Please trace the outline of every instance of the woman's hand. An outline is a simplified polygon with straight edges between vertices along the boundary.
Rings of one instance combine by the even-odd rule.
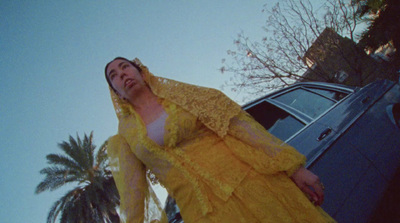
[[[310,200],[316,205],[320,206],[323,203],[324,199],[324,187],[322,183],[320,182],[319,177],[314,174],[310,171],[303,167],[300,167],[291,177],[291,178],[298,187],[309,196]]]

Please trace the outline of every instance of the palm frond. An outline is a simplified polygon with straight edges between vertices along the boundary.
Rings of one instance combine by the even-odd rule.
[[[79,164],[82,165],[87,170],[92,168],[93,166],[93,162],[92,164],[90,156],[91,157],[93,156],[93,152],[91,152],[91,148],[92,146],[88,139],[88,137],[85,133],[84,138],[83,142],[77,135],[79,149],[81,161],[83,161]]]
[[[49,223],[54,223],[56,220],[60,212],[64,212],[66,208],[67,207],[71,205],[70,203],[74,200],[74,198],[82,189],[78,187],[75,188],[69,191],[62,197],[57,201],[55,202],[50,210],[47,221]]]
[[[62,200],[61,199],[57,201],[56,201],[51,208],[48,215],[47,219],[47,223],[54,223],[59,213],[60,209],[58,208],[60,204],[61,202],[62,204]]]
[[[93,143],[93,133],[92,131],[88,137],[86,134],[85,134],[82,146],[86,153],[87,157],[87,162],[90,166],[91,168],[94,164],[94,152],[96,147]]]
[[[67,181],[70,182],[76,178],[75,174],[70,172],[70,170],[68,169],[52,166],[53,167],[48,167],[41,170],[40,173],[46,175],[44,180],[40,182],[36,189],[35,193],[40,193],[46,190],[53,190],[58,188],[66,183]]]
[[[103,144],[97,152],[96,147],[93,142],[93,132],[89,135],[85,135],[81,139],[77,134],[76,139],[69,135],[69,140],[59,143],[58,146],[65,154],[50,154],[46,156],[49,166],[40,171],[45,177],[36,188],[35,193],[40,193],[47,190],[53,191],[68,183],[76,182],[79,186],[70,191],[53,204],[48,215],[47,223],[53,223],[58,219],[60,223],[66,222],[118,222],[119,218],[116,210],[119,205],[119,195],[109,167],[106,151],[106,143]]]
[[[81,169],[87,169],[87,166],[85,162],[85,157],[81,154],[84,154],[81,149],[73,138],[70,135],[70,142],[63,141],[63,142],[58,144],[59,148],[60,148],[77,163],[83,168]]]
[[[76,162],[76,161],[68,157],[62,155],[56,154],[50,154],[46,156],[46,157],[48,161],[48,164],[60,165],[65,167],[68,168],[76,170],[77,172],[79,171],[83,171],[83,169]]]
[[[108,161],[107,150],[107,143],[109,142],[105,141],[107,142],[103,143],[97,152],[95,157],[96,159],[95,165],[98,169],[105,170],[107,169],[109,165]]]
[[[57,175],[59,176],[53,176],[47,177],[42,181],[39,184],[36,188],[35,193],[38,194],[44,191],[48,190],[53,191],[69,183],[80,181],[80,179],[73,175],[68,176],[67,174],[64,178],[64,176]]]

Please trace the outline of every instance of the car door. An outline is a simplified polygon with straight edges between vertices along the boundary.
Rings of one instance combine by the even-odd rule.
[[[301,85],[283,90],[253,104],[253,107],[247,107],[247,111],[268,130],[274,135],[290,144],[307,157],[307,166],[317,167],[316,172],[327,185],[332,188],[326,193],[326,201],[324,207],[331,215],[335,214],[350,192],[346,189],[354,187],[349,184],[355,184],[357,181],[349,174],[343,177],[337,174],[338,172],[353,169],[355,174],[362,172],[365,165],[360,165],[364,160],[357,162],[351,162],[352,160],[357,161],[360,154],[355,153],[348,146],[344,147],[339,145],[335,146],[335,151],[330,150],[339,136],[338,132],[330,124],[323,119],[330,113],[334,113],[338,105],[351,97],[351,90],[323,86],[319,85],[301,84]],[[337,161],[349,164],[338,170],[336,165]],[[343,180],[348,178],[348,187],[339,187]],[[335,162],[329,159],[324,159],[328,150],[331,157],[335,156]],[[343,154],[346,159],[340,159]],[[276,125],[280,125],[279,128],[275,127]],[[275,130],[280,128],[280,132]],[[343,191],[347,193],[340,193]],[[317,165],[311,166],[316,163]]]
[[[325,122],[321,122],[321,118],[330,112],[352,92],[347,89],[328,87],[325,85],[302,84],[297,86],[275,94],[267,99],[272,104],[281,108],[295,117],[304,124],[304,127],[287,138],[283,139],[289,144],[293,146],[302,153],[307,156],[309,163],[316,159],[335,139],[337,135],[333,128]],[[289,124],[284,127],[288,128]]]
[[[381,197],[399,165],[400,155],[399,148],[400,134],[396,126],[390,120],[386,112],[387,107],[391,102],[396,102],[399,94],[390,96],[384,94],[394,84],[386,81],[379,81],[361,89],[335,108],[334,112],[327,113],[320,121],[329,126],[337,133],[338,137],[328,149],[324,155],[318,158],[318,162],[313,163],[310,169],[319,175],[324,177],[324,182],[331,186],[325,193],[326,201],[323,207],[328,212],[339,222],[368,222]],[[335,172],[328,172],[335,168]]]
[[[399,86],[394,94],[385,94],[394,84],[386,81],[381,81],[363,88],[353,90],[349,88],[326,84],[309,84],[301,83],[269,95],[262,99],[246,107],[250,114],[255,114],[255,118],[261,122],[271,133],[285,141],[308,157],[307,167],[319,176],[326,186],[325,195],[324,209],[339,222],[367,222],[385,189],[390,178],[400,162],[399,142],[400,134],[396,125],[392,123],[386,113],[388,105],[399,102]],[[259,106],[267,102],[269,106]],[[271,107],[279,108],[274,111]],[[269,109],[271,114],[265,111]],[[272,120],[278,120],[271,124]],[[275,125],[281,125],[278,129]]]
[[[326,114],[320,122],[330,126],[333,130],[337,132],[342,133],[348,129],[350,125],[351,125],[368,109],[387,91],[393,86],[393,82],[382,80],[374,83],[356,91],[353,95],[336,107],[336,111]]]

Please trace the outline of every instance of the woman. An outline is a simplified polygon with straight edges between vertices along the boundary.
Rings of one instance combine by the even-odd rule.
[[[236,104],[217,90],[190,85],[154,76],[138,60],[132,61],[119,57],[107,64],[105,71],[115,109],[119,120],[118,135],[109,138],[108,153],[113,173],[121,198],[121,220],[128,222],[157,222],[166,220],[161,208],[148,182],[146,173],[151,172],[176,201],[180,209],[183,220],[188,223],[193,222],[335,222],[319,206],[324,201],[323,187],[317,176],[303,167],[305,157],[292,148],[271,135]]]

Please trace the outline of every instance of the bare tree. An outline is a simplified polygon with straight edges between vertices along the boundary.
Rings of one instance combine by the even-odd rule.
[[[355,32],[357,24],[357,17],[355,16],[356,6],[345,3],[345,0],[328,0],[315,10],[309,0],[283,0],[270,9],[265,4],[263,10],[268,16],[263,29],[267,35],[259,42],[253,42],[242,32],[238,34],[235,44],[238,49],[227,51],[232,60],[223,59],[222,73],[231,71],[234,75],[224,86],[230,87],[234,90],[245,89],[248,93],[257,94],[269,90],[287,86],[297,81],[313,80],[335,82],[335,77],[327,73],[321,65],[318,69],[310,69],[323,61],[328,54],[341,54],[346,62],[346,54],[341,44],[338,43],[337,37],[346,36],[351,42],[355,41]],[[354,58],[348,61],[355,73],[359,72],[358,63]],[[322,40],[318,38],[323,33],[338,33]],[[314,75],[303,75],[308,70]],[[311,50],[311,46],[317,49]]]

